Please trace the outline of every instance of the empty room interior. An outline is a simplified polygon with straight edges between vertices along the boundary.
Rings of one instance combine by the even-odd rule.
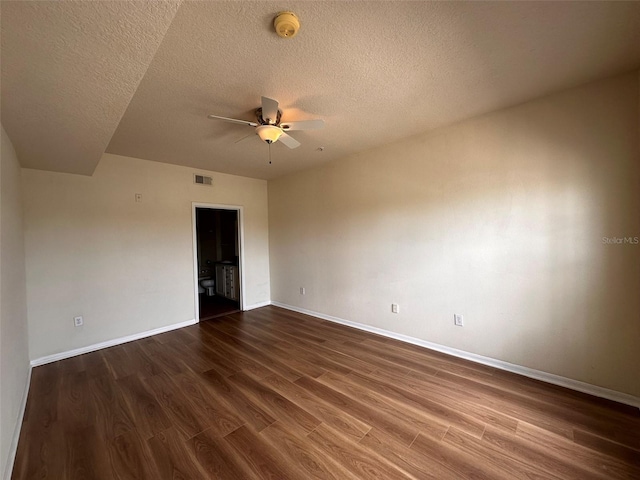
[[[220,1],[0,1],[1,38],[0,277],[0,475],[5,479],[639,479],[640,471],[640,2]]]

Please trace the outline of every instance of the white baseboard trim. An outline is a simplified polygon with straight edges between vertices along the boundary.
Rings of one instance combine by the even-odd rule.
[[[50,355],[31,360],[31,366],[34,367],[69,358],[102,349],[126,343],[151,336],[181,328],[193,325],[197,323],[195,319],[191,319],[186,321],[146,331],[122,337],[75,349]]]
[[[14,428],[14,432],[9,451],[3,478],[5,480],[10,480],[12,474],[17,451],[17,449],[27,402],[31,379],[32,367],[29,365],[27,378],[19,411]]]
[[[271,305],[271,301],[263,301],[265,302],[260,302],[247,306],[244,307],[244,311],[247,311],[263,307]]]
[[[294,306],[272,301],[272,305],[325,320],[341,324],[361,330],[391,338],[468,360],[477,363],[514,373],[545,382],[621,403],[640,408],[640,398],[635,396],[553,374],[487,357],[449,347],[360,323],[347,320]]]

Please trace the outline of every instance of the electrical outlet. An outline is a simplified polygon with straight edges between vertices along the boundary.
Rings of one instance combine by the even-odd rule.
[[[83,317],[81,316],[77,316],[75,317],[74,318],[74,326],[77,327],[83,326]]]
[[[392,313],[398,313],[399,311],[399,305],[397,304],[393,304],[392,303],[391,308]]]
[[[457,326],[464,326],[464,324],[463,315],[459,314],[454,314],[454,324]]]
[[[306,289],[304,287],[300,287],[300,293],[301,295],[305,295],[306,293]]]
[[[135,196],[135,202],[139,203],[142,202],[142,194],[138,193],[136,193]]]

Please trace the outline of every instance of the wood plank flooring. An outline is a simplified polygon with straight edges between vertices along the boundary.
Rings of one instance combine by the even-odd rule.
[[[35,368],[13,474],[13,479],[436,479],[640,479],[640,410],[603,400],[417,347],[274,307],[266,307],[254,311],[238,313],[182,329]]]

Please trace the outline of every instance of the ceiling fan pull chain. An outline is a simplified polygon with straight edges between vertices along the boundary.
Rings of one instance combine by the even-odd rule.
[[[269,156],[269,165],[273,164],[272,163],[271,156],[271,143],[268,144]]]

